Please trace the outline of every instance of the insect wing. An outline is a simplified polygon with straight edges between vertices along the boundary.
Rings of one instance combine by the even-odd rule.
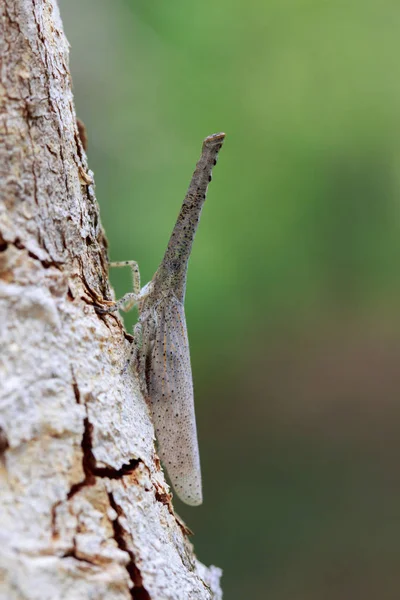
[[[157,328],[156,337],[152,353],[151,366],[149,374],[149,386],[151,409],[159,447],[159,453],[175,490],[181,500],[191,506],[202,504],[202,485],[194,406],[193,386],[188,339],[183,305],[173,296],[168,296],[157,308]]]

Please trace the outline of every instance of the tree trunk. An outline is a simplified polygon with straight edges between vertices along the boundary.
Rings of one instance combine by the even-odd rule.
[[[92,305],[100,298],[111,298],[106,265],[106,241],[100,222],[93,182],[77,127],[68,64],[68,46],[55,0],[1,0],[0,161],[0,318],[1,322],[0,469],[0,597],[8,599],[157,599],[221,599],[219,584],[220,570],[214,567],[206,568],[196,560],[184,526],[176,519],[154,446],[154,430],[134,372],[120,375],[130,346],[119,316],[97,316]]]

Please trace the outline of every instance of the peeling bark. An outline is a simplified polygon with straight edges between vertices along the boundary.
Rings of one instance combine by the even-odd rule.
[[[0,6],[1,77],[0,82],[0,342],[1,346],[0,437],[0,596],[9,599],[165,599],[221,599],[219,568],[202,566],[195,557],[185,529],[175,515],[154,445],[154,430],[134,373],[121,374],[130,344],[118,316],[98,317],[92,306],[99,298],[113,298],[107,277],[107,246],[94,193],[93,175],[88,166],[75,115],[68,64],[68,46],[55,0],[3,0]]]

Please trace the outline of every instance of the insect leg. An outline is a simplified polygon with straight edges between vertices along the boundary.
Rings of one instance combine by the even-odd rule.
[[[108,304],[105,306],[95,306],[95,309],[98,313],[103,314],[107,313],[114,312],[120,309],[124,311],[124,312],[128,312],[136,303],[138,298],[138,295],[132,292],[126,294],[119,300],[113,303]]]
[[[121,299],[114,303],[105,303],[108,305],[104,307],[96,307],[97,312],[101,314],[114,312],[120,309],[126,312],[131,310],[137,302],[140,291],[140,274],[138,264],[136,261],[121,261],[119,262],[112,262],[108,263],[110,267],[121,267],[130,266],[132,273],[133,287],[133,291],[124,295]]]
[[[130,266],[132,273],[133,289],[133,293],[137,295],[140,291],[140,274],[138,264],[136,261],[130,260],[132,261],[128,261],[110,262],[109,265],[111,267],[123,267]]]

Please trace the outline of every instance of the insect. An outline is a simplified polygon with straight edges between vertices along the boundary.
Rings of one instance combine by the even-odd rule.
[[[120,309],[127,311],[137,304],[139,315],[138,323],[134,326],[134,339],[130,356],[124,370],[134,361],[142,387],[148,399],[158,443],[159,454],[178,497],[185,503],[194,506],[202,504],[202,489],[200,464],[195,416],[192,375],[184,306],[188,262],[211,176],[212,170],[225,137],[225,133],[217,133],[206,138],[203,143],[201,156],[197,164],[162,261],[151,281],[141,289],[139,269],[135,261],[110,263],[110,267],[130,266],[133,277],[133,292],[125,294],[118,302],[104,302],[108,306],[96,307],[97,312],[106,313]]]

